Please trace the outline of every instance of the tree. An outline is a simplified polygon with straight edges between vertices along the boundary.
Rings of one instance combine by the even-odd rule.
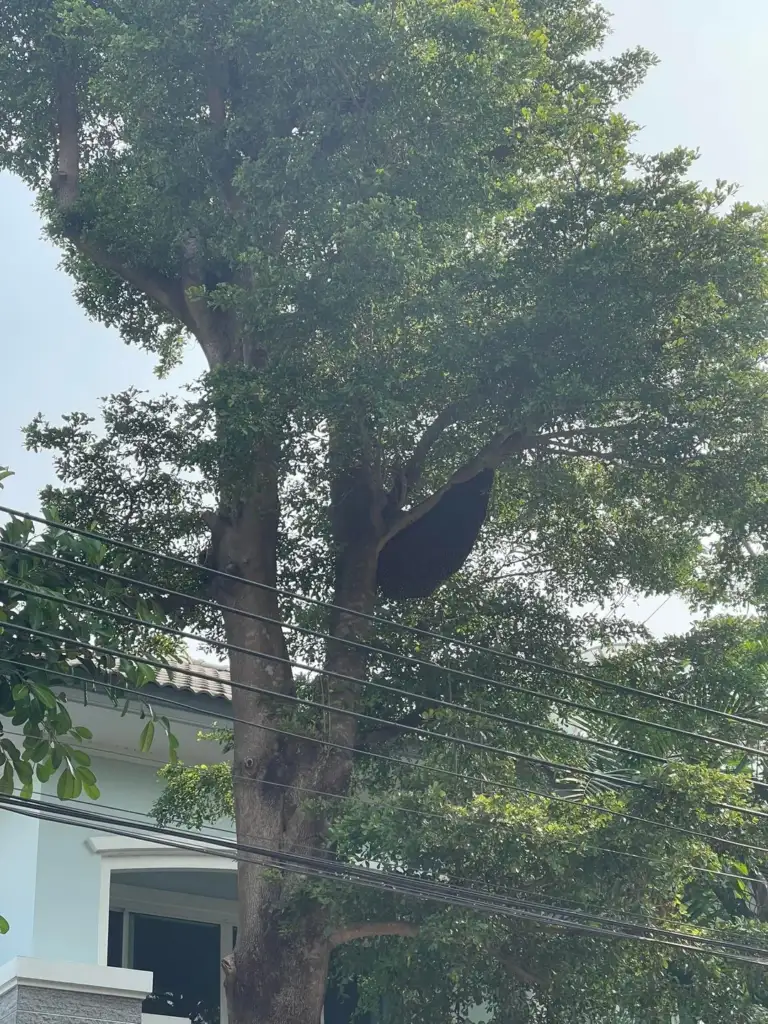
[[[602,709],[638,717],[635,723],[587,714],[578,720],[584,736],[671,759],[667,768],[593,748],[584,758],[573,743],[439,708],[423,721],[434,732],[477,737],[479,728],[489,744],[604,771],[603,778],[560,778],[551,799],[538,799],[526,790],[526,777],[501,756],[455,749],[440,741],[423,738],[416,758],[413,738],[386,747],[389,755],[411,756],[412,768],[362,761],[346,799],[316,800],[330,820],[333,855],[402,870],[414,876],[553,905],[579,908],[625,920],[646,919],[690,935],[719,933],[733,941],[762,946],[766,939],[765,854],[740,848],[739,842],[765,847],[766,827],[706,806],[709,800],[748,802],[750,772],[738,772],[741,752],[640,723],[642,719],[671,728],[712,733],[712,714],[660,705],[647,697],[607,694]],[[301,893],[305,902],[318,899],[331,909],[331,933],[335,942],[348,921],[406,921],[414,930],[408,938],[340,946],[334,951],[335,973],[344,985],[357,980],[361,1010],[378,1009],[381,1022],[464,1021],[471,1007],[484,1004],[500,1022],[670,1022],[677,1018],[711,1024],[745,1019],[768,1000],[762,971],[721,963],[682,950],[614,942],[525,922],[508,923],[476,913],[313,881]],[[653,683],[651,692],[764,721],[766,715],[766,626],[754,620],[721,619],[697,627],[684,637],[635,645],[599,664],[601,676],[626,684]],[[195,829],[233,815],[232,767],[214,754],[210,764],[164,768],[166,790],[154,810],[159,823]],[[515,715],[538,727],[552,722],[540,702],[518,694],[474,692],[454,678],[454,699],[484,712]],[[716,734],[734,744],[759,744],[762,727],[721,721]],[[485,774],[485,793],[450,776],[461,756],[461,776]],[[396,684],[404,672],[381,659],[374,678]],[[627,781],[659,782],[650,793],[632,791]],[[231,743],[225,729],[201,736],[204,741]],[[424,672],[415,688],[429,695],[429,674]],[[462,594],[452,610],[456,625],[465,606]],[[496,608],[484,620],[498,628],[502,621]],[[537,684],[556,694],[556,677]],[[604,813],[606,809],[640,817],[640,821]],[[723,842],[703,840],[701,833],[721,836]],[[534,650],[534,635],[525,639],[525,650]],[[493,779],[514,787],[500,792]],[[493,590],[483,592],[491,606]]]
[[[172,614],[205,623],[228,640],[233,677],[261,689],[234,693],[234,807],[238,838],[258,835],[280,849],[331,848],[332,818],[299,796],[307,788],[345,796],[353,785],[353,749],[375,741],[350,713],[369,707],[364,691],[339,677],[363,678],[372,669],[360,644],[370,641],[377,594],[429,593],[471,550],[494,474],[493,512],[479,555],[487,571],[537,573],[552,594],[604,599],[619,582],[648,591],[687,590],[715,600],[752,570],[744,552],[760,541],[765,454],[766,233],[762,213],[689,179],[692,155],[679,151],[649,159],[631,155],[632,127],[615,110],[652,60],[641,50],[608,61],[589,57],[606,32],[605,14],[589,0],[317,2],[56,0],[2,0],[0,139],[3,163],[34,187],[85,310],[171,365],[184,337],[197,339],[211,367],[195,400],[151,409],[130,392],[111,408],[106,441],[91,436],[81,416],[58,428],[34,425],[29,443],[60,449],[62,475],[73,487],[61,497],[60,514],[123,527],[153,546],[189,548],[208,524],[206,567],[230,572],[210,591],[227,608],[218,620],[182,606]],[[309,1024],[318,1020],[326,985],[332,912],[321,898],[307,898],[295,915],[296,881],[243,862],[238,871],[240,925],[226,985],[233,1024]],[[285,723],[285,698],[307,690],[289,663],[300,644],[276,623],[289,611],[272,588],[295,579],[336,605],[319,621],[332,640],[314,646],[324,665],[324,745],[281,737],[263,728]],[[107,492],[88,457],[99,447],[129,456]],[[705,552],[702,539],[715,534],[723,544]]]

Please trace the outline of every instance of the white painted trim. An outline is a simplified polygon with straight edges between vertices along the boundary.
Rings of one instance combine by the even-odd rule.
[[[105,858],[101,858],[100,865],[99,898],[97,936],[97,963],[102,966],[107,966],[108,958],[108,944],[111,870],[109,863]]]
[[[141,1017],[142,1021],[142,1024],[179,1024],[179,1020],[184,1020],[184,1018],[175,1017],[164,1015],[142,1013]]]
[[[133,915],[137,914],[170,918],[176,920],[215,925],[219,928],[220,941],[219,960],[223,960],[233,949],[234,928],[237,922],[237,902],[233,901],[113,883],[110,890],[111,909],[123,910],[124,918],[123,966],[131,967],[130,957],[133,951],[131,930]],[[227,1024],[227,1010],[223,970],[220,970],[220,1024]],[[165,1019],[160,1015],[144,1015],[142,1024],[152,1024]],[[172,1018],[177,1024],[179,1018]]]
[[[235,924],[220,924],[220,964],[233,950],[234,929]],[[222,965],[220,969],[220,1024],[228,1024],[228,1010],[226,993],[224,983],[224,971]]]
[[[160,868],[176,868],[187,870],[234,870],[236,866],[236,859],[222,857],[217,848],[210,847],[204,839],[199,842],[189,843],[194,849],[181,849],[140,839],[112,836],[92,836],[85,840],[87,848],[93,853],[110,859],[120,857],[131,857],[131,864],[120,869],[125,870],[135,866],[135,858],[158,860],[155,865],[142,864],[143,869]]]
[[[117,970],[106,967],[108,955],[109,914],[111,901],[112,873],[124,870],[197,870],[236,871],[237,860],[207,854],[205,840],[196,845],[197,850],[182,850],[140,839],[112,836],[90,836],[85,841],[87,848],[101,860],[98,933],[98,962],[100,970]],[[160,913],[165,909],[168,916],[190,920],[201,920],[219,924],[222,948],[224,944],[224,932],[228,932],[231,947],[232,929],[237,920],[236,905],[233,913],[228,901],[202,897],[189,897],[181,894],[124,886],[115,885],[123,899],[123,908],[129,912]],[[220,1013],[222,1024],[227,1024],[227,1011],[222,982]],[[154,894],[158,897],[148,905],[140,907],[142,890],[146,894]],[[208,914],[202,906],[199,913],[190,913],[190,909],[197,906],[199,900],[208,903]],[[142,1015],[149,1024],[162,1020],[161,1015]],[[135,894],[127,894],[125,889],[136,888]],[[216,916],[208,916],[216,907]],[[152,991],[151,974],[148,992]]]
[[[151,972],[139,971],[85,964],[57,962],[20,957],[11,960],[0,968],[0,995],[20,985],[131,998],[142,1000],[152,992],[153,977]]]
[[[111,875],[113,871],[130,870],[176,869],[181,870],[236,870],[236,860],[205,854],[205,841],[199,844],[200,852],[182,850],[136,838],[112,836],[90,836],[84,842],[90,851],[101,858],[99,913],[97,936],[98,946],[98,964],[103,966],[107,964]]]
[[[115,877],[112,882],[110,893],[110,909],[118,909],[145,915],[166,916],[181,920],[231,926],[237,924],[237,901],[133,885],[121,884]]]

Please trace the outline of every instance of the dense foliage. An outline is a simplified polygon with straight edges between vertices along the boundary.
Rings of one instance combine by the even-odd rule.
[[[761,756],[644,724],[649,720],[756,748],[766,720],[762,622],[716,621],[669,645],[655,645],[614,616],[576,615],[574,605],[609,602],[617,592],[679,593],[698,603],[765,598],[767,228],[764,212],[692,180],[690,152],[641,157],[617,105],[639,82],[653,58],[639,50],[608,61],[594,57],[608,22],[593,0],[319,0],[274,4],[260,0],[0,0],[0,161],[34,187],[85,310],[170,366],[194,337],[211,367],[194,394],[147,402],[131,389],[107,403],[103,430],[76,413],[59,426],[36,420],[28,443],[55,452],[62,487],[49,494],[64,522],[91,523],[151,548],[180,553],[231,574],[213,587],[206,573],[131,555],[124,570],[186,594],[155,609],[229,649],[235,689],[232,774],[170,768],[162,817],[196,824],[223,810],[233,813],[240,841],[266,833],[277,848],[369,859],[441,880],[526,891],[672,926],[734,930],[760,942],[763,863],[736,843],[766,846],[762,820],[717,805],[763,803]],[[335,930],[358,922],[418,925],[418,935],[338,945],[331,962],[360,977],[364,1002],[386,990],[393,1020],[461,1019],[471,1004],[487,1003],[499,1024],[622,1019],[738,1021],[765,998],[761,974],[748,965],[663,946],[606,940],[301,881],[241,863],[239,944],[226,970],[231,1024],[316,1024]],[[454,489],[490,470],[496,473],[488,521],[466,569],[424,602],[384,602],[375,594],[378,553]],[[603,674],[754,720],[734,721],[501,659],[501,650],[572,668],[621,638],[645,643],[598,665]],[[274,593],[276,584],[368,614],[377,610],[454,637],[452,642],[410,634]],[[349,645],[350,640],[506,681],[507,689]],[[466,547],[460,521],[432,543]],[[275,728],[290,729],[322,742],[278,740]],[[221,614],[193,600],[204,593],[222,602]],[[309,697],[330,708],[291,705],[288,697]],[[646,823],[713,833],[717,841]],[[290,660],[324,669],[291,671]]]

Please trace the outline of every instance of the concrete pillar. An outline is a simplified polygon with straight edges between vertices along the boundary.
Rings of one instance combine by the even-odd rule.
[[[93,1024],[142,1024],[141,1006],[144,999],[152,990],[152,973],[84,964],[72,964],[18,957],[0,967],[0,1024],[81,1024],[85,1020]]]

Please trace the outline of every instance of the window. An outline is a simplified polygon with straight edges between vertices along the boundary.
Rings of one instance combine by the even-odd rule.
[[[150,915],[111,910],[109,919],[108,962],[109,966],[128,966],[138,970],[147,970],[153,973],[153,993],[144,1003],[142,1008],[145,1013],[184,1018],[198,1024],[220,1024],[220,959],[221,937],[220,926]]]
[[[108,957],[107,962],[109,966],[123,966],[123,920],[124,916],[123,911],[110,910],[109,915],[108,950]]]

